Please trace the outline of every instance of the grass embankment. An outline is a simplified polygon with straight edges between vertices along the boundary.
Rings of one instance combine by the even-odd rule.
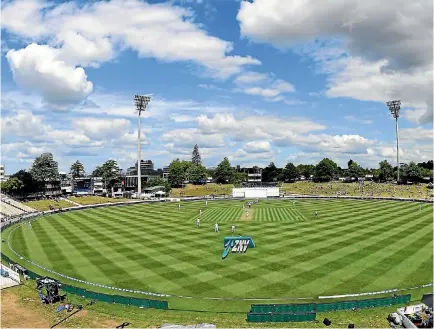
[[[203,323],[212,323],[221,328],[242,327],[277,327],[310,328],[324,328],[322,321],[327,316],[332,322],[331,328],[347,327],[348,323],[354,323],[357,328],[387,328],[388,324],[386,318],[389,313],[396,311],[397,306],[362,310],[358,312],[348,311],[340,311],[325,313],[317,313],[318,323],[312,322],[282,323],[249,323],[245,321],[246,313],[230,313],[194,312],[170,310],[140,309],[135,307],[98,302],[92,305],[85,305],[90,301],[73,295],[67,297],[70,303],[83,305],[84,309],[63,322],[60,327],[81,328],[85,327],[96,328],[113,328],[124,322],[130,322],[132,328],[147,327],[157,327],[167,323],[183,325],[189,325]],[[65,311],[55,313],[59,303],[52,305],[45,305],[41,304],[35,290],[35,281],[29,280],[23,285],[2,291],[1,298],[1,311],[2,327],[21,327],[46,328],[56,323],[70,314]],[[422,292],[416,294],[413,292],[412,304],[419,302]]]
[[[115,203],[128,201],[132,201],[132,200],[124,198],[110,198],[98,196],[86,196],[78,197],[72,196],[68,198],[68,199],[79,204],[84,205],[100,204],[109,203]]]
[[[329,196],[343,195],[350,196],[362,196],[385,197],[408,198],[415,198],[424,199],[433,197],[433,190],[426,187],[426,184],[418,185],[398,185],[382,183],[380,184],[372,182],[365,182],[362,188],[359,183],[347,183],[337,182],[325,183],[303,182],[296,182],[294,183],[283,183],[281,187],[281,192],[288,194],[322,195]]]
[[[37,201],[32,201],[24,202],[22,203],[26,205],[37,210],[42,211],[50,210],[49,206],[52,205],[50,206],[55,209],[72,207],[75,206],[71,203],[64,200],[58,200],[60,201],[52,200],[39,200]]]
[[[192,197],[196,196],[215,195],[232,195],[232,188],[235,187],[231,184],[220,184],[210,183],[205,185],[195,185],[189,184],[182,188],[172,188],[170,195],[172,197]]]

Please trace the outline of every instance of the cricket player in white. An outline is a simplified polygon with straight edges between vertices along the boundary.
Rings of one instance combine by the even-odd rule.
[[[422,208],[422,205],[420,203],[419,205],[419,210],[423,209]]]
[[[178,205],[178,209],[180,210],[181,209],[181,205],[179,203]]]
[[[202,209],[200,209],[200,216],[202,216]]]
[[[206,199],[206,204],[205,202],[206,206],[208,205],[208,201]]]
[[[318,211],[316,209],[315,213],[315,217],[319,216],[318,215]]]
[[[215,223],[215,232],[219,233],[217,232],[219,232],[219,227],[218,223]]]
[[[32,225],[30,221],[29,224],[29,228],[32,229]]]
[[[293,206],[295,206],[295,199],[293,202]]]
[[[235,231],[235,225],[232,225],[231,230],[232,233],[236,232]]]
[[[197,218],[196,224],[199,229],[200,226],[200,218]]]

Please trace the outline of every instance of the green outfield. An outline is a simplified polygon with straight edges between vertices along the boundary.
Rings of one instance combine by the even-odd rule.
[[[47,216],[33,222],[32,229],[25,223],[8,236],[14,226],[3,232],[2,237],[9,240],[12,248],[25,257],[52,270],[83,280],[124,288],[182,296],[242,298],[273,298],[306,297],[375,291],[394,288],[407,288],[432,282],[433,265],[432,204],[423,204],[421,211],[416,203],[384,201],[317,200],[299,200],[294,204],[290,200],[262,201],[254,205],[248,217],[242,212],[243,201],[209,201],[207,207],[204,202],[183,202],[178,210],[178,203],[166,203],[119,206],[75,211]],[[225,236],[231,236],[231,225],[236,225],[236,233],[252,237],[257,246],[243,254],[231,254],[222,261],[223,241]],[[213,301],[198,299],[194,301],[187,300],[178,304],[184,307],[207,308]],[[196,219],[199,215],[199,209],[203,210],[200,229],[196,227]],[[220,223],[220,233],[214,233],[214,223]],[[3,253],[9,256],[13,255],[3,243]],[[318,210],[318,217],[313,216]]]

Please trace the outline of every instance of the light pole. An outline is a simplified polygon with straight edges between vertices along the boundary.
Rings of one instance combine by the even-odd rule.
[[[396,138],[397,158],[397,181],[399,184],[400,178],[400,173],[399,152],[399,142],[398,125],[398,121],[400,108],[401,102],[400,100],[395,100],[387,102],[386,103],[389,109],[396,121]]]
[[[138,151],[137,149],[138,155],[137,169],[138,183],[138,190],[137,194],[139,199],[141,198],[141,146],[140,142],[141,124],[141,112],[146,110],[146,108],[151,99],[151,96],[147,96],[135,95],[134,100],[136,108],[138,112]]]

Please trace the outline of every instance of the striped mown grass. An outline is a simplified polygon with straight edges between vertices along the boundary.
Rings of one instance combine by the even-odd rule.
[[[12,247],[22,255],[48,268],[79,279],[124,288],[186,296],[244,298],[248,297],[263,298],[310,297],[411,287],[432,282],[433,271],[432,204],[424,204],[420,212],[417,204],[391,201],[307,200],[288,201],[282,200],[262,201],[253,205],[253,217],[251,221],[240,220],[243,214],[242,201],[216,201],[183,203],[180,210],[177,203],[144,204],[83,210],[46,216],[34,222],[32,230],[25,224],[15,230],[10,238]],[[257,246],[243,254],[230,254],[225,260],[221,259],[224,237],[229,235],[232,224],[236,225],[237,234],[251,236]],[[216,221],[220,226],[220,233],[213,233]],[[201,216],[201,227],[197,228],[195,222]],[[190,302],[199,308],[202,302]],[[2,251],[11,256],[6,247]],[[2,236],[8,237],[9,228]]]

